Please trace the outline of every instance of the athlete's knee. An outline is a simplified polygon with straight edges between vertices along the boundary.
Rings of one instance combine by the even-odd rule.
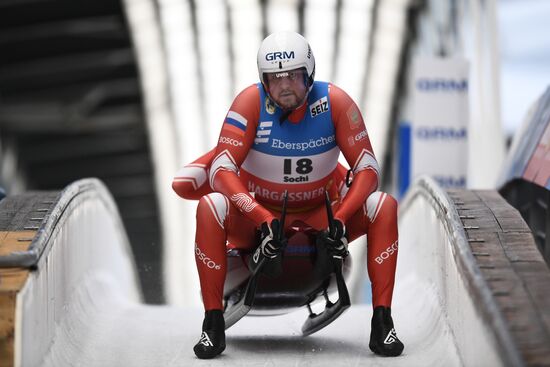
[[[366,201],[364,208],[367,215],[370,221],[373,222],[383,213],[382,215],[387,216],[387,215],[396,216],[398,204],[396,199],[391,195],[380,191],[376,191],[369,196]]]
[[[226,218],[229,213],[229,209],[230,205],[229,201],[226,196],[218,192],[214,192],[204,196],[200,199],[197,208],[197,218],[198,222],[201,218],[203,218],[209,221],[215,220],[223,229],[224,227],[224,223]]]
[[[384,206],[383,208],[388,211],[390,211],[394,213],[397,213],[398,203],[396,199],[391,195],[390,194],[386,194],[386,198],[383,204]]]

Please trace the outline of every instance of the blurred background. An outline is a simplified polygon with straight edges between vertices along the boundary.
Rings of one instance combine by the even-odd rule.
[[[362,110],[374,149],[383,170],[383,189],[400,197],[417,174],[431,173],[443,187],[496,188],[502,184],[502,170],[512,141],[535,104],[550,85],[550,1],[540,0],[211,0],[0,0],[0,195],[14,195],[29,190],[58,190],[80,177],[98,177],[104,181],[115,198],[130,239],[147,303],[185,304],[199,301],[198,283],[193,256],[195,202],[182,201],[171,189],[171,181],[177,170],[214,146],[223,120],[234,96],[243,88],[258,81],[255,55],[262,39],[272,31],[296,30],[308,38],[316,58],[316,79],[330,81],[346,90]]]

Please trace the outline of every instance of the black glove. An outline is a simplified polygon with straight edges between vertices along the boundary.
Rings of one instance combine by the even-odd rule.
[[[253,256],[249,259],[249,267],[252,272],[255,273],[263,258],[265,263],[261,272],[270,277],[276,277],[280,275],[282,271],[282,253],[287,244],[287,240],[283,235],[279,238],[280,223],[278,219],[273,219],[269,225],[266,221],[261,225],[260,244],[254,252]]]
[[[328,230],[322,231],[317,234],[317,242],[324,244],[326,249],[331,257],[335,257],[344,258],[348,256],[348,242],[346,230],[344,224],[339,220],[335,219],[332,226]]]

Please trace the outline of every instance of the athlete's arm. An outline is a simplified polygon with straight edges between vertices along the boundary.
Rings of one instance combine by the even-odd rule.
[[[236,207],[259,226],[266,221],[270,223],[274,216],[253,198],[238,176],[239,168],[244,161],[253,143],[260,114],[259,92],[256,85],[252,85],[241,92],[235,99],[226,117],[220,134],[209,174],[209,181],[212,189],[227,196]]]
[[[353,183],[335,214],[335,218],[340,220],[344,223],[361,207],[371,193],[377,189],[379,178],[379,167],[375,157],[365,125],[359,109],[353,100],[341,89],[331,84],[329,88],[329,97],[331,102],[332,116],[336,132],[336,140],[340,149],[351,168],[353,173]]]
[[[208,182],[208,168],[210,165],[216,149],[214,148],[191,163],[186,165],[179,170],[173,180],[172,185],[173,190],[182,198],[190,200],[198,200],[202,197],[212,192],[212,190]]]

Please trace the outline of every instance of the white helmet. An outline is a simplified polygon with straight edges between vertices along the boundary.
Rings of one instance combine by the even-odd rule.
[[[265,73],[269,73],[293,70],[300,68],[305,68],[308,76],[307,85],[309,91],[313,85],[315,70],[315,60],[310,46],[305,38],[301,35],[295,32],[287,31],[282,31],[270,35],[264,39],[258,51],[257,58],[259,77],[266,90],[267,84],[265,78]]]

